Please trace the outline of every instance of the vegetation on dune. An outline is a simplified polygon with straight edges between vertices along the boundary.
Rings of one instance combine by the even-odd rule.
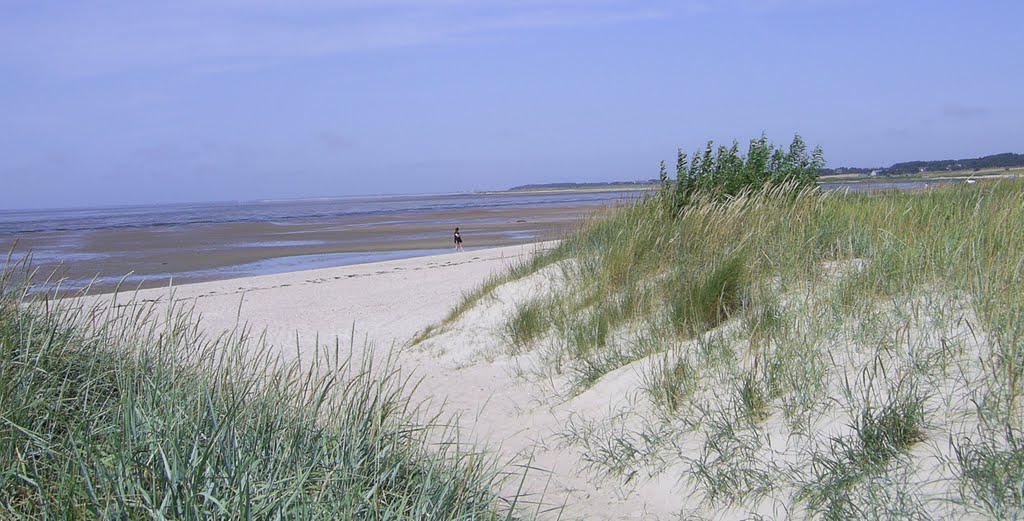
[[[777,148],[763,135],[750,141],[746,157],[740,155],[738,142],[734,141],[729,148],[721,145],[716,148],[713,141],[708,142],[703,152],[694,153],[689,159],[681,149],[677,151],[676,178],[674,182],[670,181],[665,161],[660,167],[661,197],[677,210],[688,205],[696,195],[719,198],[735,196],[743,192],[756,191],[783,186],[796,190],[813,186],[825,164],[823,151],[818,146],[809,155],[805,141],[797,134],[787,150]]]
[[[488,458],[459,447],[455,433],[422,418],[408,400],[410,382],[389,368],[352,360],[340,346],[321,352],[304,368],[296,362],[283,362],[247,330],[241,328],[216,338],[205,337],[189,312],[173,307],[157,315],[154,306],[132,302],[92,308],[64,301],[24,301],[10,288],[0,296],[0,519],[206,519],[507,519],[514,507],[494,494],[502,479]]]
[[[558,266],[550,294],[532,296],[507,317],[509,354],[529,354],[538,376],[563,378],[568,394],[584,393],[612,371],[638,361],[641,401],[604,419],[572,418],[564,438],[579,450],[585,467],[599,476],[635,483],[638,476],[680,471],[707,509],[736,509],[737,515],[752,515],[775,507],[824,519],[938,517],[978,514],[1004,519],[1024,518],[1022,447],[1024,347],[1024,185],[1006,181],[905,193],[827,194],[808,187],[821,158],[798,144],[781,153],[760,139],[743,158],[732,148],[708,148],[691,164],[681,153],[675,181],[662,169],[660,193],[591,223],[530,264],[493,281],[487,291],[507,281],[538,274],[538,267]],[[466,298],[468,303],[488,298],[486,291]]]

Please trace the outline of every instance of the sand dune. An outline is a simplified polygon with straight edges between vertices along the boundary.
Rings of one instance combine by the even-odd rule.
[[[685,460],[702,452],[699,441],[679,431],[661,433],[674,439],[639,456],[620,446],[593,446],[618,440],[643,445],[643,429],[658,429],[657,415],[640,395],[650,364],[662,363],[665,353],[656,354],[616,369],[579,394],[571,392],[570,382],[544,366],[549,364],[537,350],[510,356],[504,337],[504,324],[520,303],[559,288],[562,272],[556,264],[528,277],[501,285],[454,321],[433,332],[426,340],[412,344],[418,332],[441,322],[468,291],[554,243],[541,243],[410,259],[138,291],[136,298],[166,302],[171,298],[195,305],[203,327],[214,334],[234,327],[241,321],[266,334],[267,341],[287,357],[311,358],[317,346],[351,345],[356,356],[365,353],[378,358],[392,357],[402,372],[420,380],[412,400],[426,403],[428,412],[442,411],[446,418],[455,417],[464,441],[486,450],[511,472],[530,466],[525,481],[508,482],[508,494],[525,492],[542,518],[583,519],[672,519],[689,512],[716,519],[747,517],[753,511],[706,510],[703,495],[685,483],[690,468]],[[851,418],[826,415],[816,419],[811,437],[794,436],[783,419],[770,416],[761,429],[768,441],[757,448],[751,460],[784,467],[806,456],[807,443],[822,443],[849,430]],[[946,497],[953,479],[939,463],[949,456],[944,431],[935,429],[934,436],[913,453],[921,483],[938,484],[934,497]],[[589,464],[587,456],[603,452],[612,457],[654,457],[661,461],[628,461],[618,476]],[[982,351],[985,341],[958,324],[932,333],[966,342],[962,357]],[[756,503],[753,512],[770,517],[790,517],[786,498],[769,495]],[[862,361],[840,359],[862,355],[852,342],[837,351],[839,369],[863,366]],[[702,402],[730,406],[722,390],[708,387],[698,391]],[[942,410],[950,422],[963,414],[964,403],[936,403],[928,406]],[[823,267],[838,280],[861,265]],[[935,396],[952,396],[954,390],[943,388]],[[965,433],[976,426],[966,424],[954,430]],[[752,360],[740,359],[737,363],[746,367]],[[664,450],[676,451],[661,458]]]
[[[233,328],[241,321],[266,334],[267,341],[287,357],[312,357],[316,343],[333,346],[336,339],[347,348],[354,333],[356,354],[365,347],[381,358],[398,351],[397,366],[421,380],[413,400],[429,402],[432,410],[456,417],[467,441],[489,450],[512,471],[527,463],[539,470],[529,471],[523,488],[544,504],[540,509],[555,508],[570,518],[617,519],[667,517],[678,508],[678,501],[666,501],[673,490],[672,483],[648,482],[642,494],[603,484],[579,472],[577,455],[554,438],[571,415],[590,409],[602,411],[615,405],[616,385],[602,386],[603,392],[589,393],[586,400],[565,401],[552,392],[551,383],[524,377],[518,362],[499,354],[500,331],[496,329],[508,308],[518,300],[542,290],[543,275],[501,287],[500,298],[465,315],[454,328],[441,332],[420,345],[409,347],[409,342],[420,330],[442,321],[463,296],[489,278],[555,243],[538,243],[343,267],[141,290],[132,295],[122,293],[119,297],[164,302],[172,298],[194,306],[204,328],[213,334]],[[618,378],[629,381],[636,376],[626,367]],[[518,489],[518,481],[508,486]]]

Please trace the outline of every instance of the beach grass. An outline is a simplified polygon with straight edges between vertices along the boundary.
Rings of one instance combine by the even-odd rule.
[[[16,287],[5,287],[0,298],[0,519],[517,519],[527,500],[513,492],[500,499],[495,492],[512,477],[500,471],[492,458],[460,442],[456,429],[437,415],[427,416],[408,399],[415,383],[389,365],[352,357],[349,345],[319,346],[313,360],[289,361],[265,344],[261,336],[243,325],[217,336],[208,336],[190,309],[172,304],[161,307],[119,295],[96,301],[27,297]]]
[[[639,361],[639,392],[649,405],[634,404],[635,414],[620,412],[601,419],[574,418],[565,433],[595,476],[622,478],[676,471],[708,513],[731,509],[744,517],[776,508],[827,519],[982,516],[1004,519],[1024,518],[1024,470],[1020,439],[1024,421],[1024,185],[1009,180],[907,192],[832,193],[782,186],[720,198],[698,194],[682,209],[655,195],[590,224],[532,263],[536,266],[559,266],[558,280],[547,294],[522,302],[508,317],[506,341],[510,355],[535,352],[535,370],[551,378],[564,377],[568,395],[583,395],[614,371]],[[537,275],[522,267],[466,299],[467,304],[486,298],[500,284]]]
[[[536,272],[563,259],[562,255],[557,248],[528,256],[521,261],[510,266],[507,270],[495,274],[489,277],[477,288],[464,294],[461,299],[449,312],[445,319],[441,322],[424,329],[407,342],[411,345],[415,345],[435,335],[451,325],[471,309],[485,301],[495,289],[503,284],[520,279]]]

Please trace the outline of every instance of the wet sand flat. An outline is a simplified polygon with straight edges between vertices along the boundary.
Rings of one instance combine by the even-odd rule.
[[[92,292],[110,291],[120,283],[125,288],[144,288],[268,274],[442,253],[451,250],[453,228],[460,225],[467,249],[522,244],[561,238],[583,220],[608,206],[586,204],[551,207],[517,207],[408,213],[396,211],[367,216],[327,218],[310,222],[242,222],[191,224],[176,226],[101,229],[71,232],[53,231],[25,234],[17,238],[19,251],[32,251],[37,280],[54,273],[65,280],[63,287],[73,290],[90,283]],[[13,241],[0,245],[9,250]]]

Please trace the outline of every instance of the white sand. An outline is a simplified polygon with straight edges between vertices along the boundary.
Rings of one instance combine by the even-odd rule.
[[[195,302],[197,311],[202,312],[202,326],[213,332],[232,328],[239,317],[257,329],[266,329],[270,343],[287,351],[295,351],[297,334],[301,348],[312,348],[313,340],[318,334],[323,345],[338,336],[346,345],[354,326],[359,340],[357,347],[367,338],[379,348],[404,343],[422,329],[443,319],[465,294],[476,288],[491,274],[500,272],[545,245],[545,243],[470,251],[432,256],[176,286],[173,290],[174,299]],[[166,300],[172,292],[167,288],[140,290],[137,298]]]
[[[194,305],[204,329],[215,334],[235,327],[240,319],[259,331],[265,329],[268,342],[287,356],[311,357],[317,338],[320,344],[333,346],[336,338],[347,348],[354,327],[356,355],[366,345],[379,357],[398,349],[398,364],[422,380],[413,399],[441,406],[446,414],[455,415],[467,438],[492,451],[500,461],[514,466],[532,461],[531,466],[549,471],[531,471],[522,490],[537,494],[549,508],[565,506],[562,519],[666,519],[679,510],[680,500],[671,498],[674,483],[649,483],[645,494],[629,493],[616,486],[608,489],[579,472],[577,454],[551,435],[562,431],[566,420],[574,411],[592,409],[603,411],[614,405],[612,398],[596,392],[583,404],[579,399],[560,404],[550,402],[544,386],[519,377],[507,358],[490,359],[490,346],[501,333],[493,329],[510,303],[475,309],[462,318],[457,330],[444,332],[420,346],[403,348],[418,332],[443,320],[465,295],[478,287],[489,277],[500,273],[553,243],[540,243],[316,270],[185,285],[173,287],[173,298]],[[167,301],[172,292],[166,287],[138,291],[136,299]],[[512,299],[529,297],[541,287],[502,288]],[[629,368],[621,370],[621,378],[636,378]],[[509,484],[510,491],[518,490],[519,482]]]

